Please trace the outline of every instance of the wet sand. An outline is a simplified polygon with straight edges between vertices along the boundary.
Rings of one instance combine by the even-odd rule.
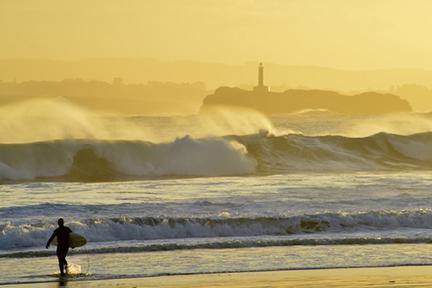
[[[162,287],[166,288],[171,287],[191,288],[200,287],[231,287],[238,288],[251,287],[255,288],[286,287],[386,287],[432,287],[432,266],[405,266],[401,267],[369,268],[328,269],[308,270],[295,270],[271,272],[221,273],[223,274],[205,274],[140,278],[117,279],[86,281],[77,281],[57,282],[10,285],[2,286],[7,288],[18,287],[23,288],[27,287],[31,288],[54,287],[71,287],[75,288],[92,287]]]

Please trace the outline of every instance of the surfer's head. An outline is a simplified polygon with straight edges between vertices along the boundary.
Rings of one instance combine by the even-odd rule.
[[[59,218],[57,222],[60,227],[64,225],[64,221],[63,218]]]

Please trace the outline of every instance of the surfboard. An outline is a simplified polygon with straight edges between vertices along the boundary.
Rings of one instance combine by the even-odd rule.
[[[87,243],[87,241],[85,237],[79,234],[73,232],[69,234],[69,245],[71,248],[75,248],[83,246]],[[53,245],[57,246],[57,237],[55,237],[52,242],[52,246]]]

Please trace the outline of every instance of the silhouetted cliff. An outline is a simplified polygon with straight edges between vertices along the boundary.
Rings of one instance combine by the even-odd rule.
[[[252,91],[243,90],[239,88],[220,87],[216,89],[214,94],[208,96],[204,99],[202,109],[211,106],[234,106],[248,108],[260,111],[267,114],[279,114],[292,112],[307,109],[325,109],[336,112],[344,113],[369,114],[399,112],[405,112],[412,111],[410,104],[396,95],[371,92],[363,93],[352,96],[343,95],[333,91],[317,90],[290,90],[280,93],[273,92],[259,93]]]

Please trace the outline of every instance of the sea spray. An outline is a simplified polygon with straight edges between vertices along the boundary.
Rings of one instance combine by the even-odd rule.
[[[432,142],[432,133],[423,133],[405,136],[382,133],[362,138],[352,138],[340,136],[308,136],[293,134],[277,136],[266,133],[259,133],[250,135],[234,135],[223,137],[194,138],[189,136],[178,138],[171,142],[157,143],[138,141],[109,141],[90,139],[75,139],[16,144],[0,144],[0,179],[7,180],[62,178],[77,181],[91,181],[157,177],[200,176],[261,175],[284,173],[317,172],[376,171],[432,170],[432,161],[429,155]]]
[[[0,143],[7,144],[26,143],[70,139],[125,140],[149,141],[155,143],[168,142],[188,135],[195,138],[201,138],[210,136],[243,135],[256,133],[262,129],[276,134],[277,131],[267,117],[258,112],[250,110],[237,108],[222,108],[208,109],[204,112],[195,115],[166,117],[162,116],[146,117],[142,115],[130,116],[111,114],[87,109],[62,98],[55,99],[34,99],[6,105],[0,107]]]

